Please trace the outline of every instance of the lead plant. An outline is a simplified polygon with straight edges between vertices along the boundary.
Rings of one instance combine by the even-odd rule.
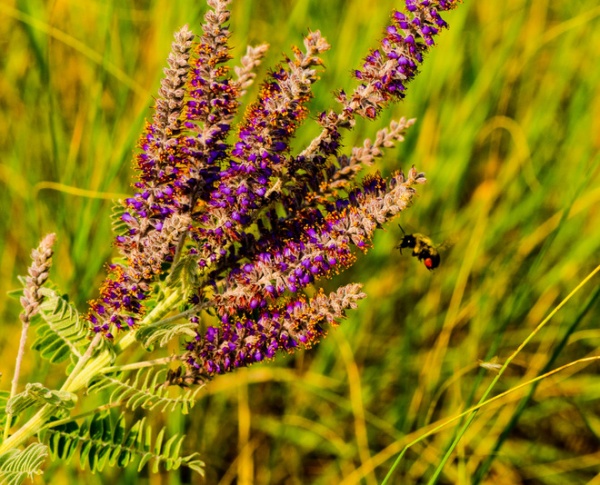
[[[18,367],[10,395],[5,395],[0,467],[5,475],[18,481],[38,470],[48,450],[60,458],[69,459],[78,447],[91,468],[99,471],[107,464],[125,466],[136,460],[140,469],[149,459],[170,469],[184,464],[202,473],[203,464],[195,454],[181,457],[179,437],[164,443],[160,431],[151,450],[144,448],[145,438],[154,439],[149,425],[142,422],[127,425],[123,416],[95,413],[89,418],[83,398],[76,415],[72,410],[83,392],[111,388],[110,406],[176,409],[188,412],[204,382],[235,369],[314,345],[364,296],[360,284],[349,284],[332,291],[304,291],[354,264],[357,252],[369,249],[374,232],[411,204],[416,186],[426,179],[414,168],[386,179],[372,172],[358,182],[355,175],[399,141],[413,121],[402,119],[379,131],[374,142],[368,140],[345,155],[341,150],[342,130],[352,129],[357,118],[375,119],[384,107],[400,99],[439,30],[447,26],[438,13],[455,7],[456,1],[406,0],[404,13],[395,12],[379,46],[371,51],[355,75],[358,84],[352,93],[337,92],[338,107],[315,116],[322,132],[300,153],[293,154],[289,145],[299,124],[308,117],[307,104],[322,65],[320,55],[330,47],[318,31],[307,34],[303,49],[293,48],[292,55],[270,72],[237,127],[233,122],[241,108],[240,99],[252,82],[267,46],[249,47],[238,68],[229,69],[228,0],[208,0],[209,8],[199,39],[185,26],[175,35],[152,120],[145,128],[134,163],[137,178],[133,194],[116,209],[115,244],[120,256],[107,267],[108,276],[84,317],[52,288],[41,288],[47,277],[55,236],[47,236],[34,254],[23,297],[23,343],[31,320],[38,330],[33,347],[54,364],[70,359],[63,387],[54,391],[34,382],[17,395]],[[125,350],[138,345],[148,350],[153,360],[127,363]],[[165,345],[179,342],[179,351],[165,355]],[[181,385],[180,397],[173,398],[168,387]],[[23,450],[36,433],[40,441]],[[20,349],[17,364],[23,359],[24,346]]]

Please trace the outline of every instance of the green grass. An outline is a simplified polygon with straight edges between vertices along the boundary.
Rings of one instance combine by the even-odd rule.
[[[154,416],[174,430],[187,432],[186,452],[199,451],[207,463],[207,483],[373,484],[381,481],[404,446],[478,402],[495,375],[478,367],[478,361],[498,356],[502,364],[560,302],[600,263],[600,62],[600,8],[595,1],[468,0],[447,18],[450,24],[409,89],[407,99],[375,123],[361,123],[345,139],[346,148],[361,143],[394,116],[418,117],[404,144],[376,167],[385,173],[414,164],[429,177],[415,205],[399,220],[405,229],[429,234],[436,242],[452,241],[452,247],[442,251],[442,265],[432,274],[413,258],[394,249],[402,235],[395,223],[377,236],[374,248],[350,270],[331,282],[362,281],[369,297],[316,349],[215,379],[189,416]],[[103,278],[102,265],[111,258],[110,197],[128,193],[131,174],[128,164],[158,85],[173,32],[185,22],[198,33],[204,2],[100,2],[0,0],[0,110],[0,207],[0,293],[17,287],[16,275],[25,273],[30,250],[47,231],[58,233],[53,279],[83,311]],[[480,409],[463,430],[467,417],[456,420],[406,450],[389,483],[426,483],[439,472],[439,483],[550,484],[585,483],[600,474],[600,383],[596,361],[566,368],[532,385],[516,388],[544,373],[596,353],[600,337],[597,275],[566,303],[515,357],[490,394],[514,391]],[[333,47],[325,56],[326,70],[315,89],[314,113],[333,105],[331,91],[352,88],[350,73],[380,34],[389,11],[403,2],[349,0],[261,2],[233,1],[233,54],[239,56],[247,43],[269,42],[272,48],[260,72],[273,65],[309,28],[322,30]],[[19,330],[17,301],[1,298],[2,389],[9,389]],[[186,483],[186,474],[165,473],[159,477],[112,471],[84,478],[91,485],[119,478],[119,483]],[[23,380],[49,382],[56,379],[33,353],[27,353]],[[51,464],[44,480],[81,479],[83,472]],[[317,131],[310,120],[297,136],[296,146],[304,146]],[[461,438],[448,457],[443,458],[456,436]]]

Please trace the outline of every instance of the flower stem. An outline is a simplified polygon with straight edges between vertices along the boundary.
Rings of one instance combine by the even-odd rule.
[[[15,396],[17,391],[21,365],[24,355],[29,325],[29,319],[25,318],[23,321],[21,336],[15,365],[14,375],[12,380],[9,400]],[[5,442],[9,435],[12,417],[13,417],[11,413],[7,413],[3,439]]]

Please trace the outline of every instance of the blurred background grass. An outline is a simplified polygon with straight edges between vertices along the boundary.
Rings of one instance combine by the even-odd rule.
[[[405,142],[377,167],[385,173],[414,164],[429,177],[415,205],[399,220],[408,231],[430,234],[436,242],[452,241],[452,248],[442,251],[442,265],[432,274],[414,259],[393,249],[402,235],[395,223],[376,236],[375,247],[353,267],[327,285],[362,280],[369,296],[341,327],[313,350],[219,378],[210,385],[190,416],[156,416],[152,418],[188,435],[187,451],[199,451],[207,463],[207,483],[374,484],[381,480],[402,447],[434,424],[459,413],[479,398],[493,375],[479,368],[477,360],[504,359],[599,262],[600,234],[600,61],[600,9],[596,1],[505,0],[482,2],[468,1],[446,17],[452,28],[444,33],[408,92],[407,100],[374,123],[362,123],[344,139],[347,148],[361,143],[394,117],[418,117]],[[111,256],[110,199],[129,193],[131,155],[158,86],[173,32],[186,22],[198,34],[205,6],[203,2],[153,0],[80,2],[72,0],[0,0],[0,183],[0,294],[17,286],[16,275],[25,273],[30,250],[47,231],[58,233],[53,279],[83,309],[103,278],[102,266]],[[597,363],[577,366],[542,381],[531,395],[519,391],[480,411],[443,469],[439,483],[552,484],[600,482],[600,383]],[[404,2],[388,0],[267,1],[234,0],[231,23],[233,55],[239,57],[247,43],[270,42],[271,50],[261,69],[262,74],[310,29],[321,29],[334,48],[324,56],[327,69],[315,89],[313,113],[332,106],[332,90],[353,88],[350,72],[379,37],[390,10]],[[570,300],[521,353],[494,391],[506,391],[552,368],[597,353],[600,313],[597,276]],[[392,483],[426,483],[457,432],[457,423],[411,447],[393,476]],[[71,467],[50,465],[44,481],[85,479],[87,483],[190,483],[187,471],[152,476],[119,470],[92,477]],[[3,389],[8,389],[19,330],[16,301],[0,298]],[[30,382],[53,379],[35,355],[28,354],[25,371]],[[295,139],[303,147],[318,130],[310,120]]]

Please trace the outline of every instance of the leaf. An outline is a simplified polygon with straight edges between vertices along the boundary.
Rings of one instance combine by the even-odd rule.
[[[10,397],[10,393],[11,392],[2,390],[1,392],[0,390],[0,427],[4,427],[6,420],[6,407],[8,400]]]
[[[13,415],[18,415],[31,406],[40,407],[46,404],[50,404],[58,408],[69,409],[73,408],[77,401],[77,395],[68,392],[62,391],[49,390],[39,383],[28,383],[25,390],[10,399],[6,405],[6,412]]]
[[[183,290],[184,299],[186,300],[193,295],[200,284],[199,279],[199,269],[197,261],[197,258],[192,255],[188,255],[180,258],[173,266],[166,280],[167,288],[174,288]]]
[[[158,472],[161,467],[167,470],[176,469],[185,465],[199,474],[204,475],[204,464],[197,453],[182,457],[180,451],[184,436],[175,434],[165,442],[166,429],[162,428],[154,440],[152,436],[152,426],[146,423],[146,418],[136,421],[128,430],[123,413],[114,420],[108,411],[96,414],[79,425],[73,422],[47,428],[41,437],[48,445],[53,456],[69,462],[78,448],[80,453],[79,460],[83,470],[87,464],[92,472],[101,471],[106,465],[124,467],[135,463],[139,471],[150,461],[153,470]]]
[[[122,218],[123,214],[125,213],[126,209],[122,200],[117,200],[114,204],[110,215],[112,222],[111,222],[113,234],[118,235],[123,235],[128,234],[129,228]]]
[[[0,455],[0,483],[8,485],[19,485],[27,478],[32,480],[34,475],[42,473],[41,467],[45,461],[48,455],[48,447],[40,443],[33,443],[23,450],[12,450]]]
[[[20,300],[20,299],[23,295],[23,289],[21,288],[17,288],[19,289],[15,289],[7,291],[6,293],[8,297],[16,299],[16,300]]]
[[[139,328],[136,333],[136,339],[142,343],[147,348],[158,342],[159,347],[163,347],[174,338],[180,335],[185,335],[192,338],[196,337],[197,324],[187,321],[177,323],[166,321],[162,321]]]
[[[87,324],[81,319],[77,309],[54,290],[47,288],[41,288],[40,292],[44,298],[39,308],[39,312],[42,322],[39,326],[37,338],[32,347],[39,351],[41,356],[53,363],[62,362],[70,356],[79,359],[89,344],[89,340],[93,335]]]
[[[114,387],[109,400],[110,404],[124,403],[126,407],[132,410],[139,408],[153,410],[159,408],[161,412],[179,410],[186,415],[196,402],[196,396],[202,387],[184,390],[180,388],[178,397],[171,397],[169,389],[165,384],[166,378],[166,371],[162,369],[155,373],[152,368],[144,368],[137,371],[134,379],[125,379],[121,374],[103,375],[95,378],[90,385],[89,392],[103,390]]]

